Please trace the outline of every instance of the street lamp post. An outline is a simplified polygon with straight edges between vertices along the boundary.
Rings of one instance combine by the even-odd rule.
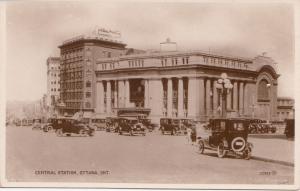
[[[221,76],[221,78],[217,80],[217,82],[216,87],[219,94],[220,96],[221,94],[222,108],[221,113],[222,117],[226,118],[226,102],[227,94],[232,90],[233,86],[231,83],[231,81],[226,77],[228,77],[226,73],[222,73]]]

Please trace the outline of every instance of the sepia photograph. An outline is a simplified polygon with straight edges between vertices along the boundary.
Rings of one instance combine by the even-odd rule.
[[[80,187],[103,188],[154,188],[187,189],[220,188],[299,189],[299,164],[297,160],[297,149],[295,129],[297,86],[296,48],[297,40],[297,1],[266,1],[260,2],[240,1],[54,1],[0,1],[1,37],[1,64],[3,83],[0,90],[4,92],[1,131],[1,172],[0,187]]]

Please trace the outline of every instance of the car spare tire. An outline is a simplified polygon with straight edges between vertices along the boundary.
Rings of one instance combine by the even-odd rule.
[[[238,152],[243,151],[244,147],[245,149],[246,143],[246,142],[244,138],[242,137],[236,137],[232,140],[231,145],[231,147],[234,152]]]

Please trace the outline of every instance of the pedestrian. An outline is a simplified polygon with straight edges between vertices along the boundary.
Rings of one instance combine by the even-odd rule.
[[[191,136],[192,130],[189,126],[187,129],[187,138],[188,144],[191,143]]]

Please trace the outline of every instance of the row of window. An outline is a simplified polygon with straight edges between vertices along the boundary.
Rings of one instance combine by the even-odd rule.
[[[71,89],[69,90],[77,89],[81,89],[83,88],[83,84],[82,81],[77,81],[79,82],[66,82],[61,84],[61,88],[64,89]]]
[[[80,68],[83,66],[83,62],[81,60],[80,62],[68,63],[63,64],[62,67],[63,70],[69,69],[73,69]]]
[[[287,100],[279,100],[278,102],[278,106],[292,106],[294,104],[293,101]]]
[[[78,49],[73,49],[65,52],[63,53],[62,53],[61,57],[64,61],[64,59],[74,58],[76,57],[83,56],[83,48],[76,48]]]
[[[59,77],[60,75],[61,74],[51,73],[51,77]]]
[[[66,105],[66,107],[71,108],[81,108],[81,102],[67,102]],[[85,108],[91,108],[91,103],[89,102],[85,102]]]
[[[60,88],[56,89],[57,88],[51,88],[51,92],[61,91],[60,90]]]
[[[235,67],[233,68],[237,67],[239,68],[243,67],[247,68],[248,67],[247,63],[237,61],[233,60],[224,59],[220,58],[216,58],[212,57],[203,56],[203,59],[204,63],[209,64],[217,64],[224,65],[228,67]]]
[[[115,69],[115,63],[106,63],[102,64],[102,70],[111,69]]]
[[[51,81],[52,86],[54,84],[59,84],[61,82],[59,81]]]
[[[184,65],[187,64],[189,64],[189,57],[185,57],[181,58],[172,58],[170,59],[171,61],[171,65],[174,66],[178,65],[179,63]],[[168,66],[169,59],[165,58],[166,59],[162,59],[161,62],[161,64],[163,67]],[[181,60],[181,63],[180,62]]]
[[[53,66],[52,65],[51,70],[57,70],[58,69],[59,71],[60,67],[61,66]]]
[[[77,71],[75,72],[66,72],[62,73],[61,78],[62,80],[77,79],[82,78],[83,76],[83,71]]]
[[[83,97],[83,92],[66,92],[62,94],[62,96],[63,100],[78,99],[82,99]]]
[[[131,67],[144,67],[144,60],[130,60],[132,61],[128,61],[128,66]]]

